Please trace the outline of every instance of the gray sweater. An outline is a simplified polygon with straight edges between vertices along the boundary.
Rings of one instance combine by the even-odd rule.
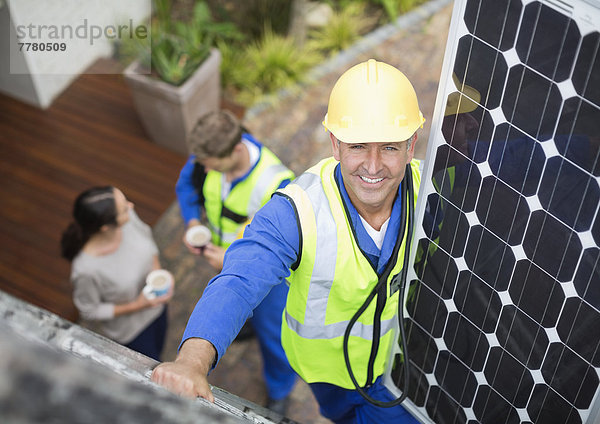
[[[92,328],[102,334],[120,343],[125,344],[130,342],[162,313],[164,305],[145,309],[129,314],[114,317],[114,305],[131,302],[137,298],[145,285],[145,278],[152,269],[153,257],[158,254],[158,249],[153,239],[150,227],[141,220],[131,208],[129,221],[122,227],[123,235],[121,243],[115,252],[101,256],[92,256],[82,251],[72,260],[71,279],[74,286],[74,302],[79,311],[81,318],[86,321],[94,321]]]

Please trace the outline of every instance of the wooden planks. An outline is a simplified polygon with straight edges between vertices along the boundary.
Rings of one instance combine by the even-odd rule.
[[[136,206],[136,210],[142,219],[152,226],[175,199],[174,186],[185,157],[154,144],[147,138],[135,112],[128,88],[120,75],[87,74],[81,76],[46,110],[40,110],[0,93],[0,244],[0,289],[60,315],[72,321],[78,318],[72,302],[68,263],[60,257],[59,248],[60,235],[70,220],[72,203],[77,194],[90,186],[109,184],[119,187]],[[109,61],[100,61],[94,65],[95,72],[113,66]]]

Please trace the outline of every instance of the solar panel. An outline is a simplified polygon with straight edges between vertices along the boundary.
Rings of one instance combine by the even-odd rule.
[[[424,422],[447,423],[600,423],[600,0],[456,0],[451,25],[417,209],[413,254],[405,305],[405,320],[410,364],[408,409]],[[392,353],[386,385],[398,395],[404,386],[403,356],[398,346]]]

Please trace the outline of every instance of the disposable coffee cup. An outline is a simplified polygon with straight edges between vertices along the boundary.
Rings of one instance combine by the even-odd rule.
[[[211,239],[211,233],[209,229],[205,226],[201,225],[197,225],[189,228],[186,232],[185,237],[187,242],[192,246],[197,248],[201,248],[207,245]]]
[[[172,275],[169,271],[162,269],[158,269],[160,270],[155,270],[149,273],[146,279],[146,285],[143,290],[144,293],[147,298],[151,299],[162,296],[168,293],[172,285],[174,280]]]

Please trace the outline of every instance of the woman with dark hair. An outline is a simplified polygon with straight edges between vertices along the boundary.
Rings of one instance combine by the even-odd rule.
[[[63,233],[61,241],[62,256],[72,262],[71,278],[74,288],[74,302],[83,320],[94,322],[97,331],[121,344],[157,360],[163,347],[167,325],[166,303],[173,297],[173,287],[165,295],[150,299],[142,292],[146,277],[152,270],[159,269],[158,249],[153,239],[150,227],[141,221],[133,209],[133,205],[118,188],[107,186],[88,189],[79,195],[74,202],[73,215],[74,220]]]

